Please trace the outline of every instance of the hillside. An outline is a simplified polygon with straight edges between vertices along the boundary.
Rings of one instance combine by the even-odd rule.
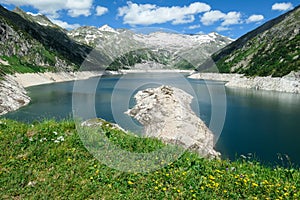
[[[72,71],[78,69],[81,64],[87,56],[92,50],[92,48],[86,45],[76,42],[68,37],[66,33],[67,31],[53,24],[44,16],[33,16],[24,12],[17,8],[13,11],[8,11],[0,5],[0,65],[1,73],[22,72],[51,71]]]
[[[110,64],[110,69],[127,68],[137,68],[142,69],[147,67],[150,68],[169,68],[194,69],[213,53],[232,42],[234,40],[216,33],[191,35],[168,32],[161,32],[161,31],[144,34],[125,29],[114,29],[106,25],[99,28],[86,26],[78,28],[69,32],[68,35],[72,38],[77,41],[94,47],[104,54],[106,54],[112,61]]]
[[[225,73],[243,73],[250,76],[267,76],[271,75],[275,77],[279,76],[280,77],[288,74],[292,71],[300,71],[300,5],[294,9],[272,20],[267,22],[256,29],[246,34],[219,51],[212,55],[212,59],[217,66],[220,72]],[[203,65],[199,68],[205,67],[209,67],[209,65],[205,66]]]
[[[68,31],[52,23],[46,16],[38,14],[27,13],[18,8],[12,11],[8,11],[0,5],[0,65],[1,73],[26,72],[61,71],[73,71],[78,69],[84,61],[88,69],[96,69],[100,67],[108,67],[112,70],[137,68],[137,64],[141,64],[138,68],[142,68],[146,65],[155,68],[171,68],[192,69],[213,53],[231,42],[231,39],[214,33],[206,35],[188,35],[160,32],[149,34],[138,34],[125,29],[114,29],[106,25],[100,28],[84,26],[74,30]],[[86,59],[91,52],[93,56]]]
[[[299,183],[300,175],[299,169],[278,167],[270,168],[262,165],[254,159],[248,156],[241,160],[232,162],[227,160],[210,160],[199,157],[197,154],[187,151],[177,160],[172,163],[166,163],[153,160],[153,165],[166,165],[155,171],[140,173],[123,172],[109,167],[95,159],[85,148],[76,130],[74,121],[67,121],[57,122],[53,121],[37,122],[33,124],[24,124],[10,120],[0,119],[0,126],[0,199],[100,199],[149,199],[299,199],[300,193],[300,187]],[[110,124],[104,123],[101,128],[110,142],[129,152],[140,153],[154,152],[164,147],[163,143],[155,139],[136,137],[113,128]],[[137,162],[129,163],[134,171],[135,165],[141,164]],[[98,130],[94,133],[89,134],[92,138],[99,135]],[[114,159],[114,163],[124,164],[122,160]],[[101,144],[95,143],[98,148]]]

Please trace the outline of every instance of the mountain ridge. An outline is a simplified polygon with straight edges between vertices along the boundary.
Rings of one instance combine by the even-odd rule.
[[[243,73],[250,76],[282,76],[286,75],[292,71],[299,71],[300,62],[299,60],[300,48],[298,44],[300,43],[300,6],[297,6],[292,10],[282,15],[267,22],[255,29],[249,32],[212,55],[212,61],[206,63],[199,68],[209,68],[212,64],[216,64],[220,72],[233,73]]]

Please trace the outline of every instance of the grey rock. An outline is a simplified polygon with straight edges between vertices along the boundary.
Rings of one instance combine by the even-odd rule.
[[[147,137],[152,137],[160,139],[165,143],[176,144],[180,145],[185,148],[196,151],[200,155],[204,157],[213,158],[219,157],[220,153],[213,149],[214,143],[214,135],[207,127],[203,121],[195,115],[190,106],[193,97],[180,89],[168,86],[161,86],[161,87],[139,91],[135,96],[137,103],[134,107],[125,113],[137,119],[144,127],[145,135]]]
[[[19,83],[15,81],[11,75],[6,75],[4,81],[3,79],[0,83],[0,115],[2,115],[8,113],[8,112],[16,110],[21,107],[27,105],[30,101],[30,97],[27,96],[27,92],[26,91]]]

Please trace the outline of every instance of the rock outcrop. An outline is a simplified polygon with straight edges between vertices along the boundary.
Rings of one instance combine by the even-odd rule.
[[[281,78],[279,77],[247,77],[242,74],[234,74],[212,73],[196,73],[189,76],[189,78],[196,79],[211,80],[222,81],[226,82],[225,87],[242,88],[273,91],[284,92],[300,94],[300,72],[293,72]]]
[[[2,115],[8,113],[8,112],[16,110],[21,107],[27,105],[30,101],[30,97],[27,96],[27,93],[25,89],[16,81],[14,79],[11,75],[6,75],[4,79],[0,82],[0,115]]]
[[[129,115],[135,118],[144,126],[145,136],[158,138],[167,143],[176,144],[180,145],[187,149],[194,150],[200,155],[204,157],[214,158],[219,156],[220,154],[213,149],[214,143],[214,135],[207,127],[203,121],[195,115],[190,106],[193,97],[180,89],[168,86],[161,86],[161,87],[139,91],[135,96],[137,103],[134,107],[126,112]]]

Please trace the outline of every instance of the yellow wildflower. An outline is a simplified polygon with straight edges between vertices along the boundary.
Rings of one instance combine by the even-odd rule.
[[[254,187],[258,187],[258,184],[253,182],[252,185]]]
[[[133,182],[129,180],[128,183],[130,185],[135,184]]]

